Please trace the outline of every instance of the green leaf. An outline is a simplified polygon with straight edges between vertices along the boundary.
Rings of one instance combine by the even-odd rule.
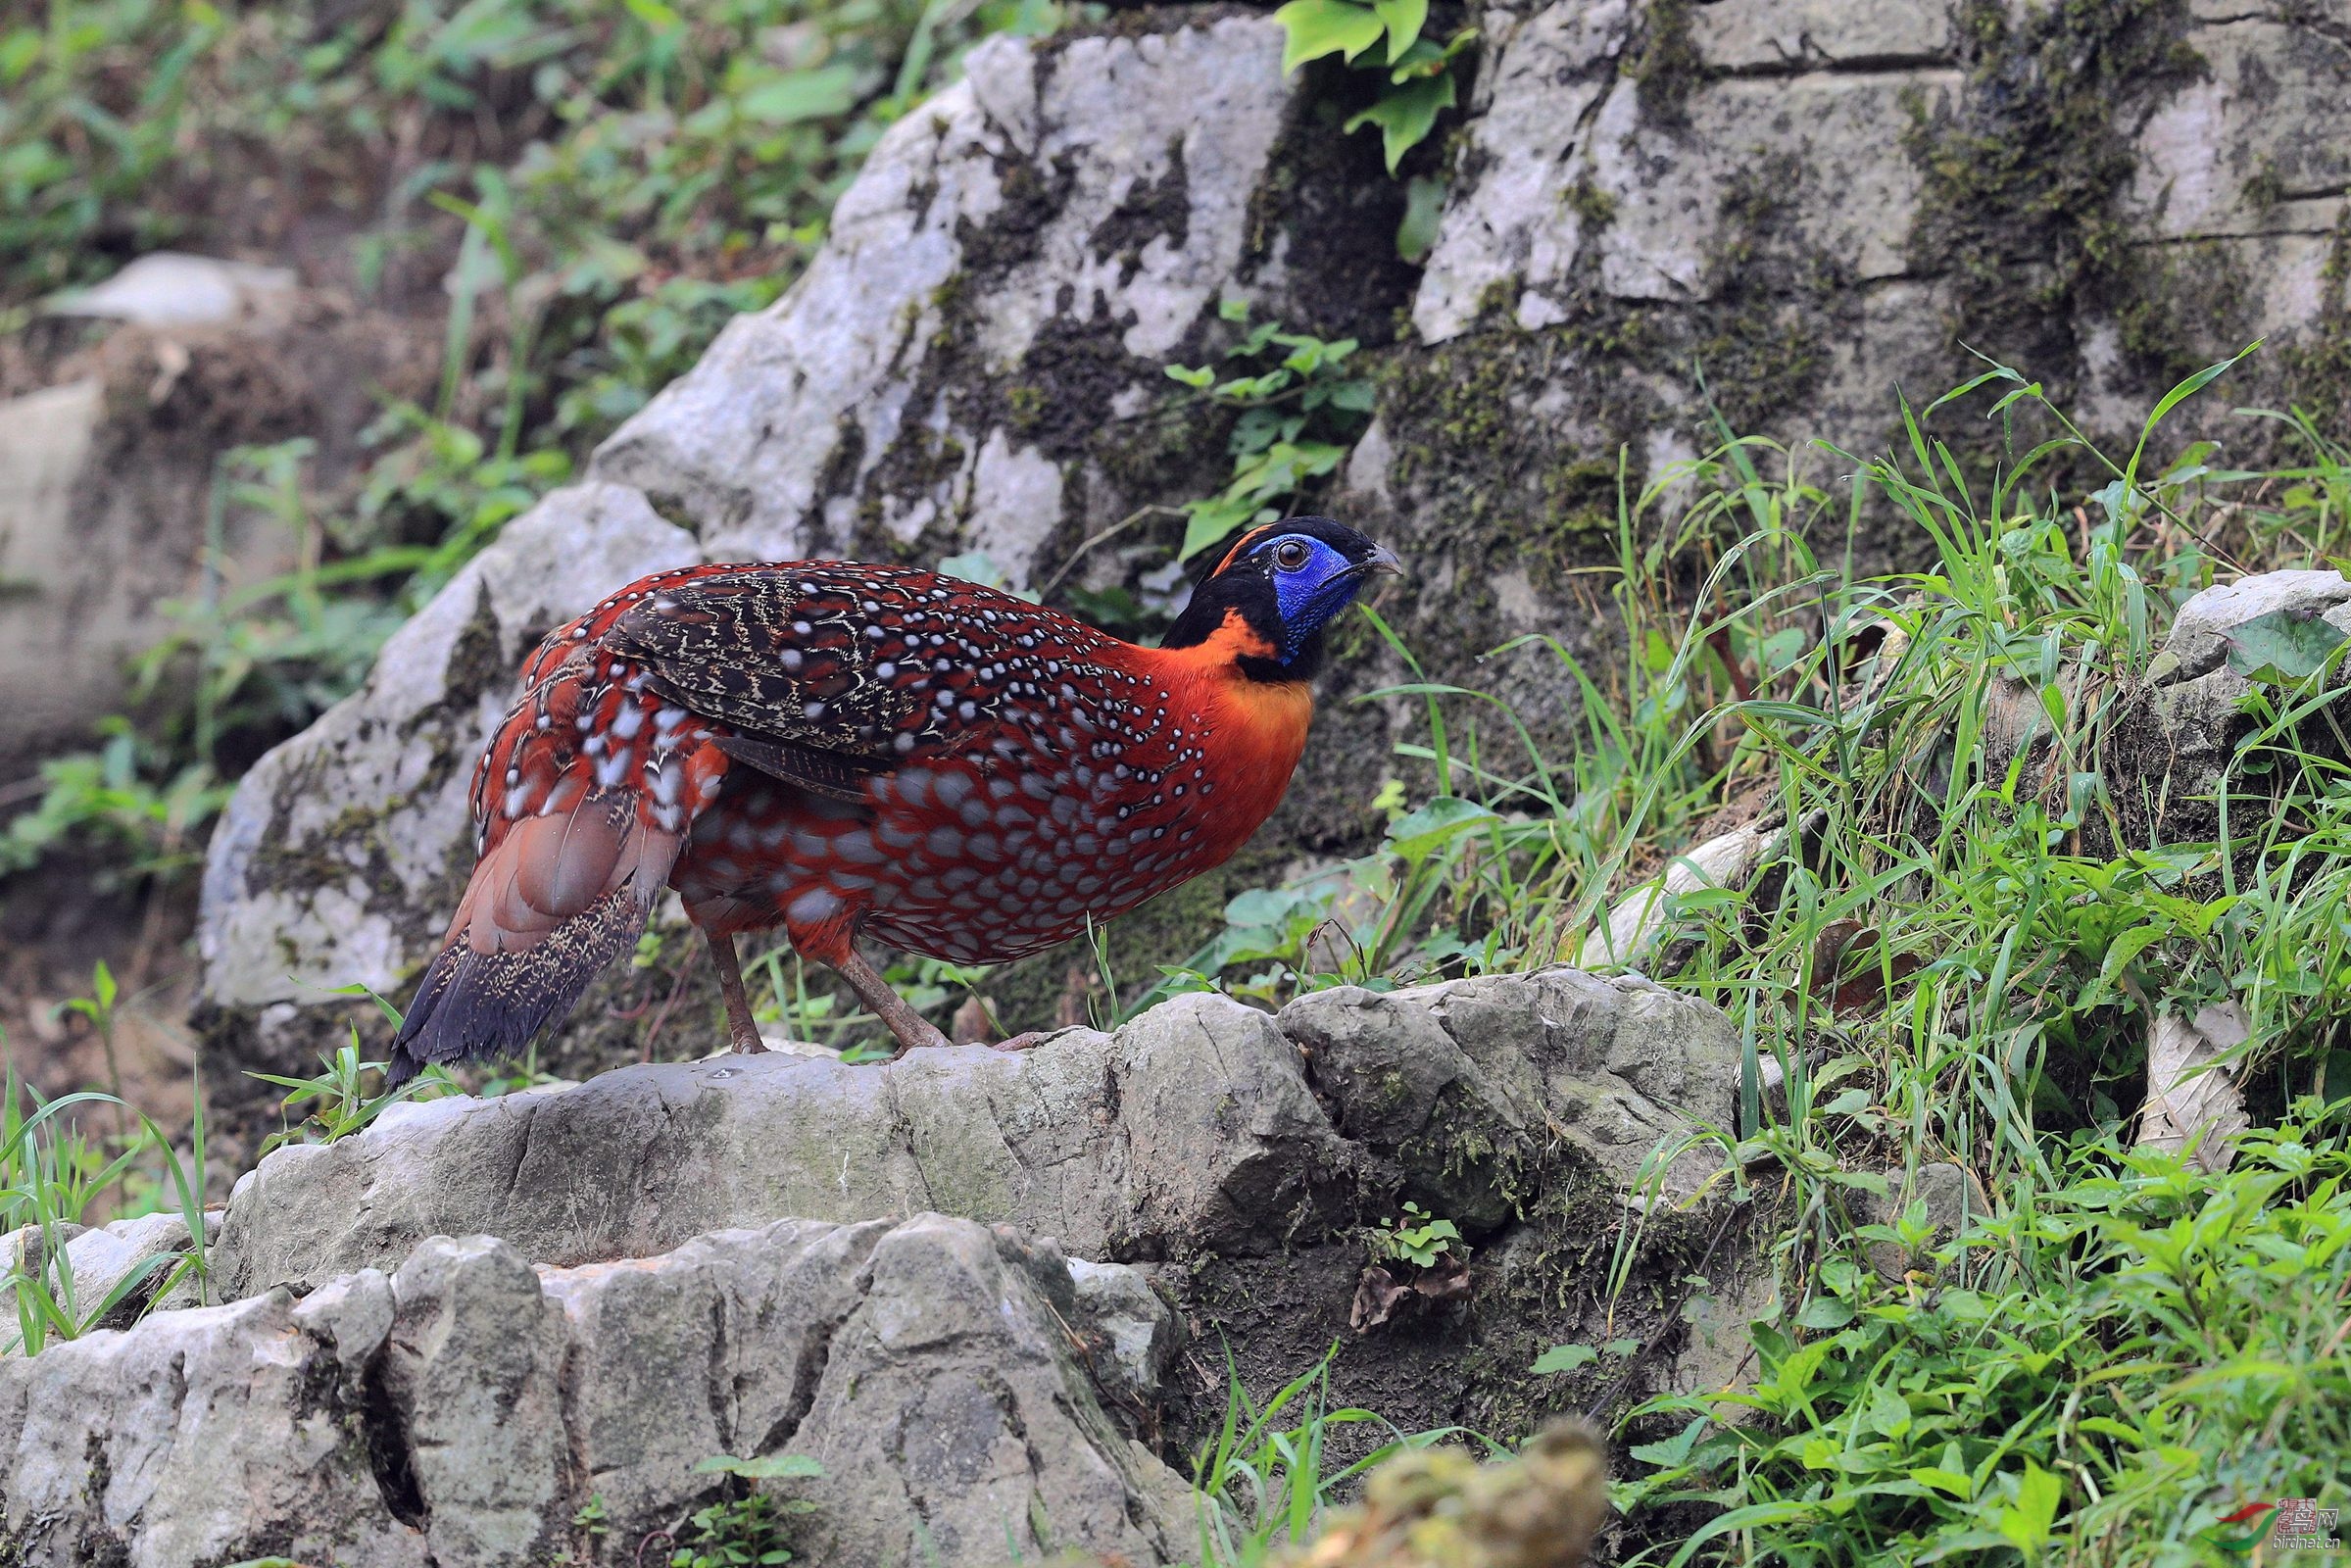
[[[1446,187],[1443,179],[1415,176],[1407,182],[1405,213],[1397,227],[1396,243],[1399,258],[1417,266],[1433,247],[1437,238]]]
[[[1345,0],[1291,0],[1274,14],[1287,34],[1282,70],[1287,74],[1304,63],[1338,52],[1350,63],[1389,31],[1387,23],[1373,9]]]
[[[1234,496],[1229,494],[1193,503],[1188,508],[1190,518],[1178,555],[1179,561],[1186,561],[1223,540],[1237,529],[1253,518],[1259,509],[1257,500],[1249,495]]]
[[[1810,1330],[1827,1331],[1841,1328],[1854,1320],[1855,1312],[1849,1304],[1835,1297],[1817,1297],[1800,1310],[1795,1319],[1798,1325]]]
[[[1945,1468],[1922,1467],[1911,1469],[1908,1473],[1909,1479],[1922,1485],[1942,1491],[1963,1501],[1972,1499],[1975,1494],[1975,1484],[1968,1475]]]
[[[2314,612],[2279,610],[2239,624],[2226,635],[2229,666],[2248,679],[2274,684],[2289,684],[2302,680],[2321,669],[2346,639],[2344,633]]]
[[[1428,0],[1372,0],[1372,9],[1388,31],[1388,60],[1391,65],[1398,63],[1418,38],[1427,17]]]
[[[2001,1534],[2031,1559],[2037,1557],[2050,1539],[2054,1520],[2064,1493],[2060,1478],[2028,1459],[2016,1505],[2002,1508],[1997,1524]]]
[[[1492,809],[1476,802],[1443,795],[1390,825],[1387,836],[1390,849],[1408,861],[1418,861],[1460,833],[1500,820]]]
[[[1672,1467],[1687,1463],[1700,1437],[1711,1423],[1708,1417],[1702,1415],[1692,1418],[1675,1438],[1631,1447],[1630,1456],[1660,1467]]]
[[[1865,1419],[1869,1429],[1888,1438],[1900,1439],[1910,1431],[1913,1425],[1910,1407],[1899,1392],[1889,1386],[1880,1384],[1872,1393]]]
[[[683,19],[674,9],[659,0],[624,0],[625,8],[650,29],[659,32],[666,32],[683,27]]]
[[[1205,389],[1211,385],[1215,378],[1214,370],[1206,367],[1189,368],[1178,365],[1169,365],[1164,368],[1165,374],[1184,385],[1197,389]]]
[[[1449,72],[1414,80],[1390,92],[1374,105],[1349,119],[1342,128],[1349,134],[1368,122],[1381,126],[1388,173],[1394,175],[1402,155],[1427,137],[1439,113],[1456,103],[1453,74]]]
[[[2102,1004],[2117,987],[2131,965],[2142,952],[2171,933],[2169,925],[2147,922],[2123,933],[2110,944],[2096,978],[2077,999],[2074,1004],[2077,1009],[2083,1010]]]
[[[1564,1344],[1551,1347],[1540,1355],[1532,1365],[1531,1371],[1536,1374],[1546,1374],[1567,1372],[1597,1360],[1597,1351],[1589,1347],[1578,1344]]]
[[[737,111],[746,118],[773,126],[834,117],[846,113],[855,103],[855,68],[845,63],[776,76],[747,90],[736,101]]]

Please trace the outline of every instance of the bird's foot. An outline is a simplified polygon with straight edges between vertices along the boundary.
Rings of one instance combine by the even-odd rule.
[[[748,1034],[737,1031],[730,1031],[730,1049],[733,1053],[746,1054],[767,1053],[770,1049],[756,1032]]]
[[[1005,1040],[989,1043],[990,1049],[1000,1052],[1016,1053],[1029,1051],[1041,1045],[1051,1038],[1054,1031],[1027,1031]]]

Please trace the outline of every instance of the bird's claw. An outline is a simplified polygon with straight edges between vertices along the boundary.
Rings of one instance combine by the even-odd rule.
[[[1052,1036],[1050,1031],[1028,1031],[1005,1040],[988,1043],[990,1049],[1001,1052],[1011,1053],[1026,1052],[1042,1044]]]

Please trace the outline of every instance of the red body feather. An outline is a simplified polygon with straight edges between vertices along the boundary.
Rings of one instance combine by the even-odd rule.
[[[1206,577],[1166,648],[1142,648],[1003,592],[919,570],[840,563],[706,565],[641,578],[546,639],[523,665],[523,690],[485,750],[472,785],[479,861],[394,1045],[392,1082],[433,1062],[515,1048],[573,1005],[598,969],[632,947],[661,887],[676,887],[692,919],[710,935],[737,1049],[760,1049],[730,941],[735,932],[781,926],[799,953],[838,969],[905,1047],[943,1039],[855,953],[858,934],[959,963],[1011,960],[1057,945],[1227,859],[1278,805],[1304,747],[1321,627],[1367,570],[1395,569],[1395,557],[1329,519],[1300,519],[1245,536]]]
[[[609,890],[620,854],[600,852],[572,873],[522,868],[563,854],[564,824],[592,798],[627,802],[637,848],[627,870],[677,887],[697,924],[724,933],[782,925],[805,956],[837,964],[859,929],[908,951],[963,962],[1014,959],[1058,944],[1226,859],[1278,805],[1304,745],[1312,705],[1304,684],[1249,681],[1234,668],[1235,652],[1263,651],[1237,616],[1209,644],[1172,652],[1137,647],[1004,593],[916,570],[813,562],[780,566],[713,564],[644,578],[549,637],[524,665],[524,690],[485,752],[472,787],[484,864],[514,835],[547,823],[515,858],[514,895],[495,908],[461,910],[453,941],[482,912],[517,937],[545,924],[524,912],[569,915]],[[759,724],[716,718],[633,647],[629,621],[700,612],[700,591],[760,590],[774,646],[723,650],[765,656],[786,679],[749,697],[791,705]],[[767,771],[726,749],[742,734],[797,734],[793,763]]]

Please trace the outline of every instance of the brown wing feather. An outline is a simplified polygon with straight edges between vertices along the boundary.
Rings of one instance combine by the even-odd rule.
[[[686,708],[770,741],[886,761],[891,734],[915,710],[920,698],[875,676],[874,642],[850,615],[857,601],[848,595],[807,591],[820,584],[815,574],[771,571],[700,581],[655,596],[621,616],[606,634],[601,645],[648,670],[653,688]]]
[[[796,753],[740,754],[753,765],[827,794],[856,787],[856,774],[892,767],[912,750],[951,742],[996,714],[1007,699],[1042,700],[1044,693],[1016,690],[1019,669],[1049,669],[1055,680],[1096,671],[1089,661],[1125,645],[1065,615],[991,588],[908,568],[807,563],[745,568],[661,587],[629,607],[604,631],[599,646],[645,671],[652,688],[691,711],[726,723],[741,737]]]
[[[683,835],[647,826],[629,790],[591,790],[570,809],[522,819],[477,864],[443,944],[403,1019],[387,1070],[387,1086],[396,1086],[428,1064],[518,1051],[547,1021],[566,1015],[597,973],[612,959],[632,949],[682,847]]]

